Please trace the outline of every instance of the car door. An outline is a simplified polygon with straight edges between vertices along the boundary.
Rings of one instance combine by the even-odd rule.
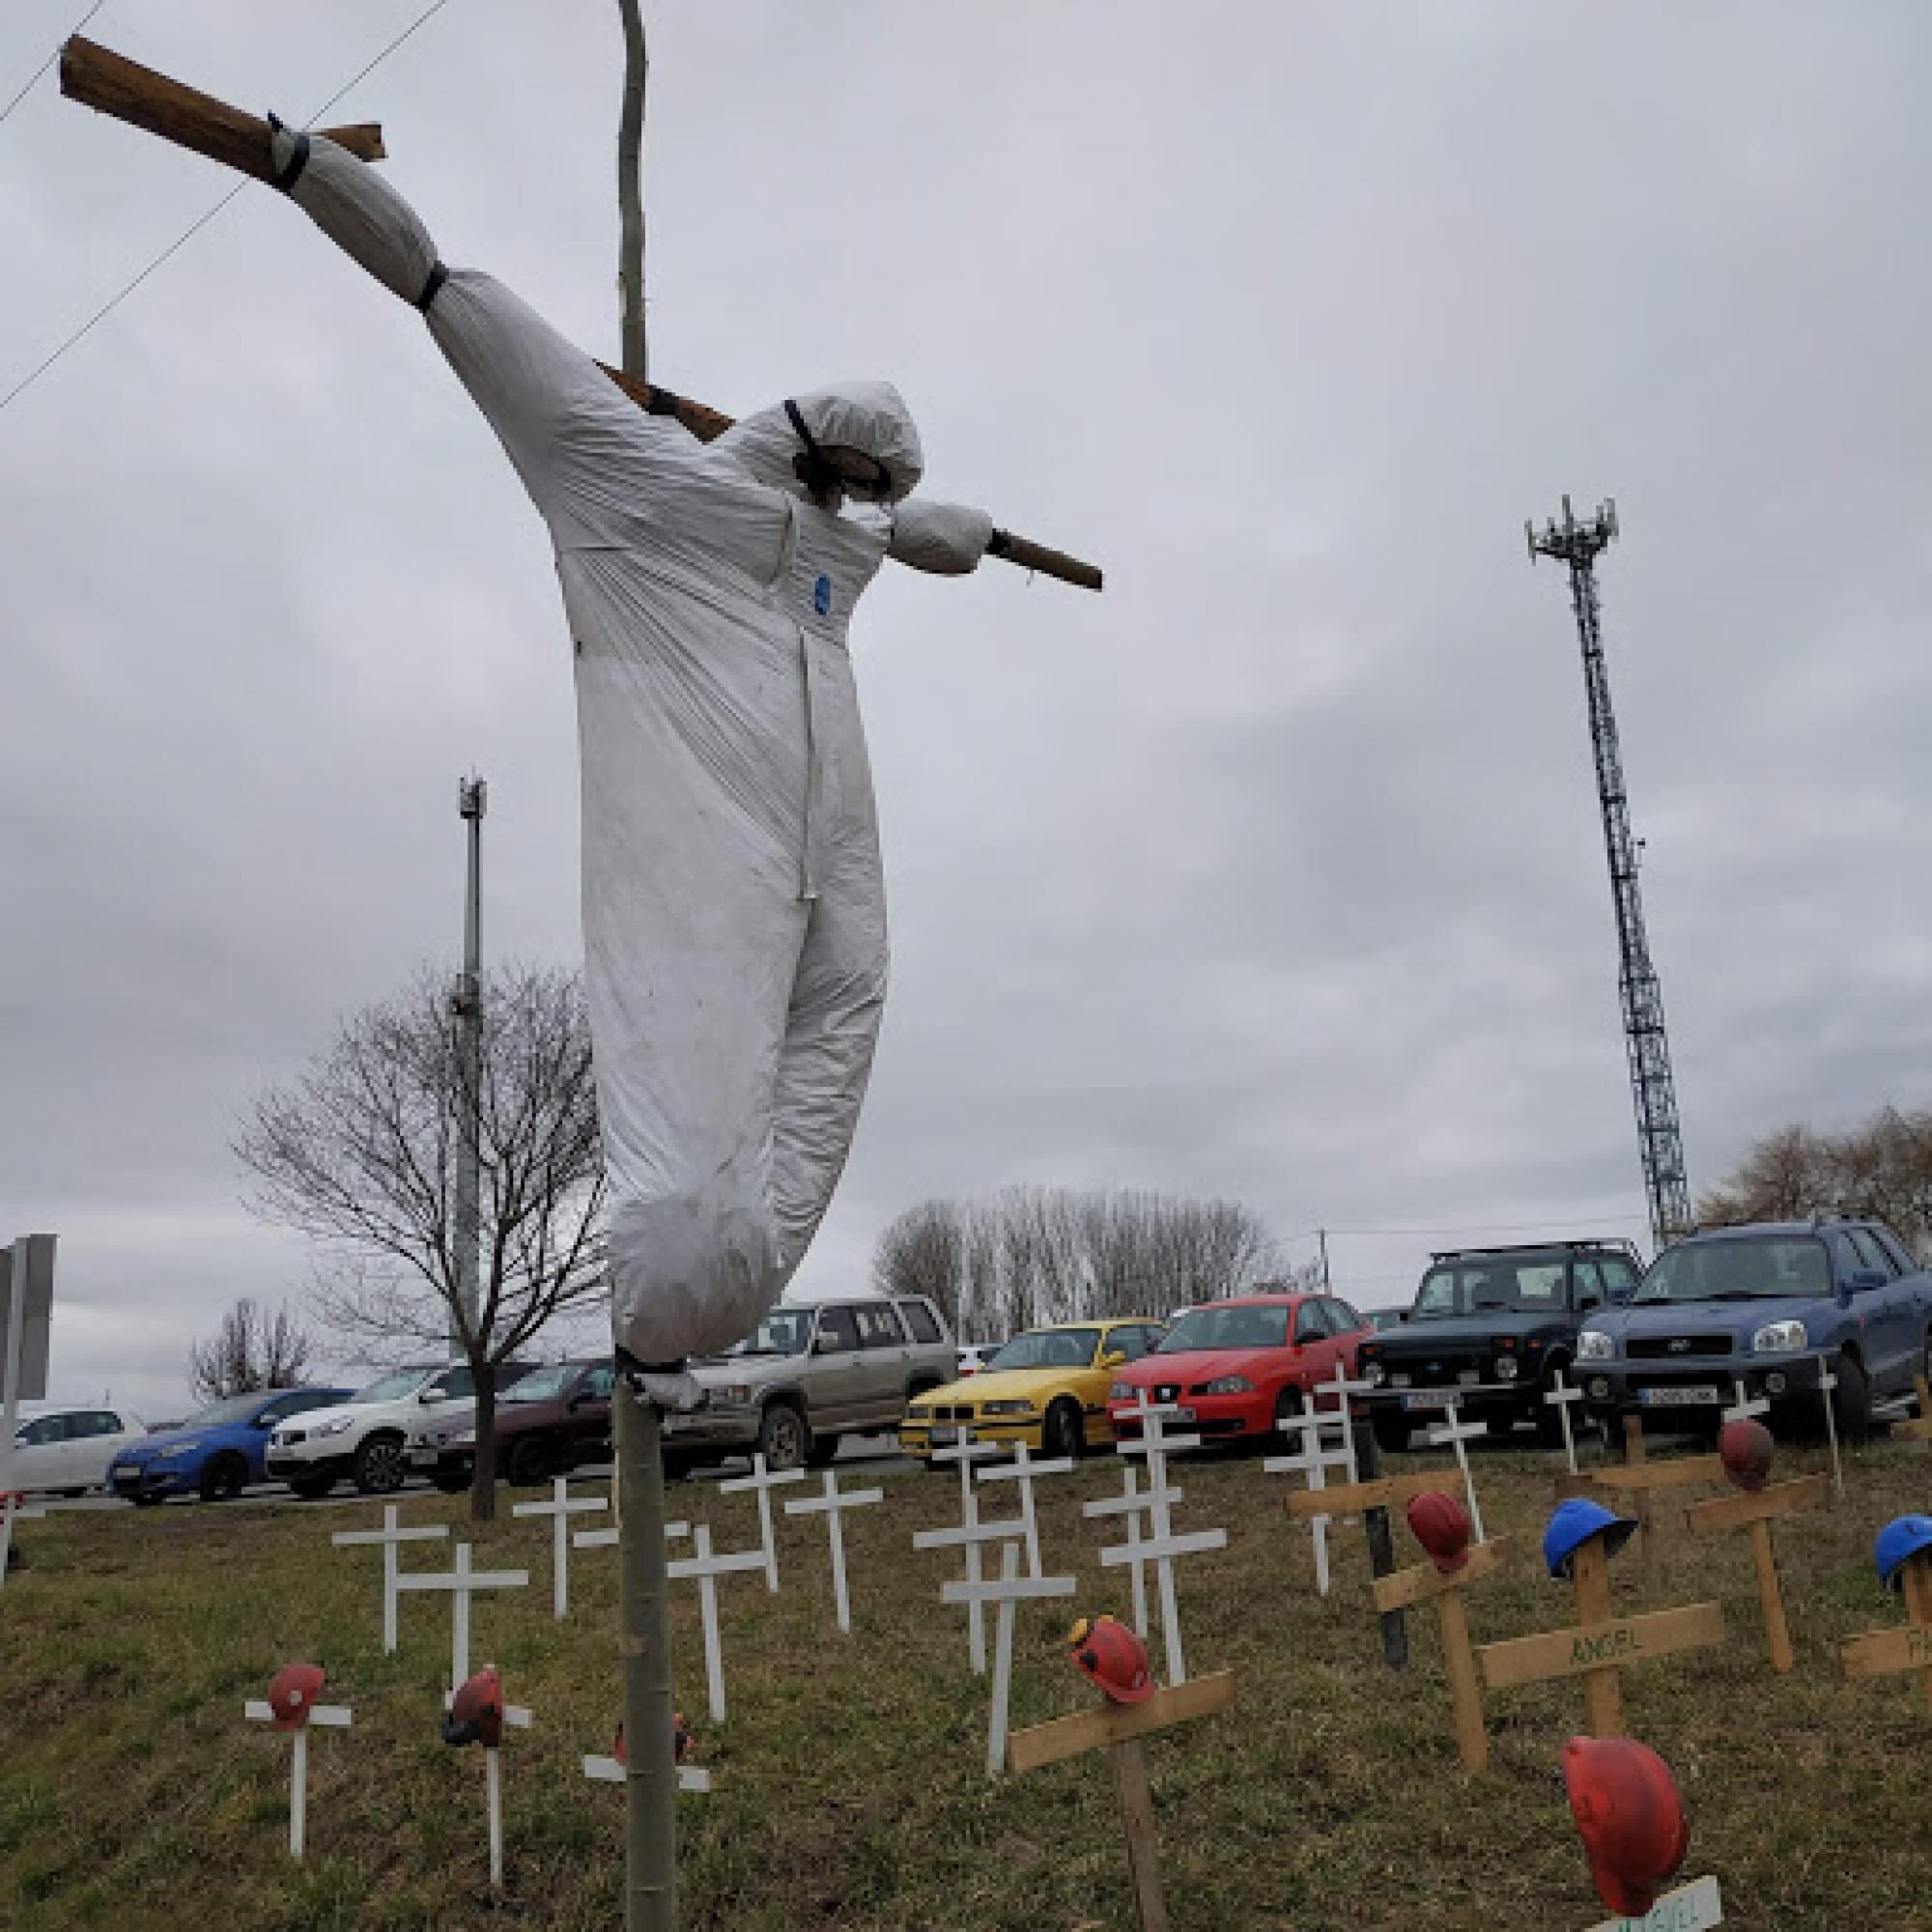
[[[108,1468],[117,1454],[136,1437],[117,1412],[103,1411],[75,1412],[70,1434],[68,1466],[64,1473],[64,1487],[105,1487]]]
[[[590,1369],[569,1394],[564,1435],[568,1453],[575,1462],[594,1461],[609,1455],[611,1444],[611,1403],[615,1374],[609,1365]]]
[[[894,1427],[902,1416],[910,1355],[908,1337],[895,1308],[887,1300],[872,1304],[855,1304],[854,1316],[860,1346],[861,1381],[861,1420],[875,1426]]]
[[[17,1426],[13,1453],[0,1472],[0,1487],[41,1492],[65,1486],[63,1474],[71,1417],[65,1413],[53,1413]]]
[[[1867,1362],[1875,1393],[1889,1396],[1910,1391],[1921,1339],[1918,1321],[1916,1296],[1899,1283],[1900,1269],[1886,1246],[1861,1228],[1847,1228],[1841,1235],[1851,1268],[1884,1276],[1883,1286],[1854,1290],[1853,1313],[1861,1320],[1867,1343]]]
[[[1296,1306],[1292,1340],[1296,1345],[1292,1356],[1292,1379],[1306,1393],[1321,1381],[1332,1380],[1340,1354],[1340,1343],[1334,1335],[1322,1298],[1309,1295]]]
[[[834,1431],[854,1424],[863,1406],[864,1377],[854,1307],[849,1304],[822,1304],[817,1310],[808,1382],[809,1422],[813,1429]]]

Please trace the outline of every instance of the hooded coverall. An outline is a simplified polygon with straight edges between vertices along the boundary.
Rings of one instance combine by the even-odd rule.
[[[433,338],[490,423],[550,529],[574,647],[580,737],[585,983],[610,1195],[613,1340],[642,1364],[670,1365],[747,1335],[794,1272],[826,1210],[855,1132],[886,994],[888,953],[883,881],[870,775],[846,639],[852,609],[889,553],[941,573],[973,570],[993,533],[983,512],[904,500],[922,472],[918,433],[895,389],[860,384],[794,399],[814,441],[858,448],[887,466],[893,513],[864,523],[815,506],[792,470],[802,440],[781,408],[749,416],[709,446],[638,407],[584,355],[488,274],[442,269],[425,227],[381,175],[324,138],[276,133],[284,186],[326,232],[397,295],[424,309]]]

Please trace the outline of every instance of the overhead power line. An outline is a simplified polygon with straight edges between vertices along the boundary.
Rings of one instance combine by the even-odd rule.
[[[139,287],[214,219],[249,184],[246,176],[222,196],[0,398],[1,412],[41,380]],[[303,125],[310,126],[384,62],[451,1],[435,0],[369,62],[316,108]],[[97,0],[97,6],[79,24],[84,25],[106,0]],[[44,72],[58,55],[58,49],[39,72]]]
[[[108,0],[95,0],[95,3],[75,24],[0,110],[0,126],[4,124],[40,80],[53,66],[66,40],[82,31],[106,4]]]

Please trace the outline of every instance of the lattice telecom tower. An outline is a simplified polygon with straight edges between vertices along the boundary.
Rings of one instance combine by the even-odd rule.
[[[1632,836],[1618,733],[1608,686],[1594,569],[1596,556],[1619,534],[1614,501],[1605,500],[1593,520],[1578,524],[1566,495],[1561,525],[1551,519],[1541,533],[1525,524],[1530,559],[1545,555],[1566,562],[1582,658],[1598,787],[1620,946],[1620,994],[1643,1171],[1655,1245],[1660,1247],[1691,1225],[1689,1192],[1660,983],[1649,953],[1637,875],[1637,846]]]

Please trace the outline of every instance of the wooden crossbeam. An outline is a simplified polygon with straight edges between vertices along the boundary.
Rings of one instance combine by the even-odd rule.
[[[1401,1506],[1424,1492],[1441,1492],[1461,1496],[1465,1489],[1460,1469],[1449,1468],[1414,1472],[1356,1484],[1289,1493],[1284,1502],[1289,1516],[1301,1520],[1324,1514],[1332,1515]]]
[[[1497,1571],[1514,1551],[1512,1539],[1505,1536],[1467,1548],[1463,1566],[1456,1572],[1444,1574],[1433,1562],[1420,1564],[1380,1578],[1374,1582],[1374,1599],[1378,1610],[1383,1612],[1411,1606],[1461,1590]]]
[[[1848,1679],[1918,1671],[1928,1709],[1932,1711],[1932,1553],[1921,1551],[1908,1558],[1900,1577],[1909,1622],[1902,1628],[1865,1634],[1847,1640],[1840,1648],[1841,1666]]]
[[[1483,1646],[1479,1652],[1485,1682],[1492,1689],[1503,1689],[1590,1672],[1723,1642],[1725,1634],[1722,1605],[1708,1603],[1612,1620],[1594,1626],[1552,1632]]]
[[[1703,1455],[1605,1465],[1592,1471],[1584,1481],[1621,1494],[1649,1494],[1663,1490],[1725,1481],[1722,1460],[1716,1454]]]
[[[1706,1534],[1743,1526],[1748,1530],[1770,1661],[1775,1670],[1788,1674],[1795,1666],[1795,1655],[1783,1602],[1771,1527],[1773,1520],[1804,1509],[1823,1506],[1829,1498],[1830,1480],[1822,1473],[1757,1492],[1725,1496],[1693,1507],[1685,1513],[1686,1527],[1694,1534]]]
[[[1009,1740],[1009,1758],[1013,1773],[1020,1774],[1227,1709],[1236,1701],[1236,1680],[1232,1672],[1217,1672],[1158,1690],[1140,1705],[1102,1704],[1069,1717],[1014,1733]]]

